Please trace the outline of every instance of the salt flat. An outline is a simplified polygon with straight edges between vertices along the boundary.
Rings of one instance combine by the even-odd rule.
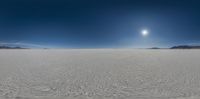
[[[200,50],[169,50],[127,49],[74,49],[58,50],[54,49],[44,50],[37,50],[28,49],[24,50],[0,50],[0,99],[200,99]]]

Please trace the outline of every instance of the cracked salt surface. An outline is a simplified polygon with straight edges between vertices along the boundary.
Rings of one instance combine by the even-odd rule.
[[[70,50],[0,50],[0,99],[200,99],[200,50],[146,50],[124,49],[72,49]]]

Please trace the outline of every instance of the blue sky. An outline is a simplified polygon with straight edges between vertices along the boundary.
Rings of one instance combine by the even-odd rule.
[[[200,1],[196,0],[47,0],[0,0],[0,43],[12,43],[36,45],[53,48],[125,48],[157,47],[167,47],[182,44],[196,44],[200,43]],[[148,37],[143,37],[140,32],[144,29],[148,29],[149,33]]]

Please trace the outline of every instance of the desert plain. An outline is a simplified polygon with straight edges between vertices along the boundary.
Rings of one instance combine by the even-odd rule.
[[[186,50],[154,49],[156,50],[150,49],[16,49],[8,50],[0,50],[0,99],[200,99],[200,50]]]

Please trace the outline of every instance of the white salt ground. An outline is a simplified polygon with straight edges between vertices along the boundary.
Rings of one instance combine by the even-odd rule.
[[[125,49],[79,49],[57,50],[0,50],[0,99],[200,99],[200,50],[159,50]]]

